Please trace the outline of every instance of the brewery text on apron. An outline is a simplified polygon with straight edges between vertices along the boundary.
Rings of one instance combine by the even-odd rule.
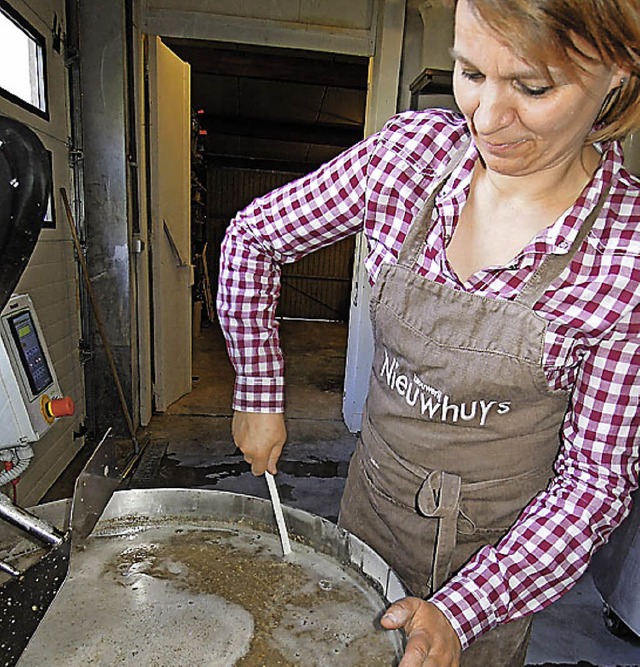
[[[548,484],[559,447],[559,432],[568,404],[568,392],[549,390],[542,364],[546,322],[531,309],[547,287],[566,267],[591,228],[605,196],[585,222],[567,255],[549,255],[514,301],[487,298],[439,284],[416,274],[415,267],[431,225],[435,197],[459,159],[455,159],[409,230],[396,265],[384,264],[372,293],[371,308],[375,347],[371,379],[360,438],[351,463],[338,522],[376,550],[397,573],[413,596],[427,597],[484,545],[499,541],[528,502]],[[524,664],[530,622],[530,617],[500,626],[474,642],[463,654],[463,665],[478,667],[514,667]]]

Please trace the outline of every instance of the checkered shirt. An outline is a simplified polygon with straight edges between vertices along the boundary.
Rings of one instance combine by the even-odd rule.
[[[431,280],[491,298],[514,299],[548,253],[565,254],[605,186],[611,185],[609,197],[590,233],[567,268],[533,307],[548,322],[542,363],[550,389],[571,391],[571,401],[561,429],[561,448],[555,464],[556,475],[548,487],[531,501],[507,535],[495,546],[485,547],[430,599],[448,616],[464,647],[495,625],[541,610],[565,592],[583,573],[593,552],[629,512],[631,491],[637,486],[640,420],[640,182],[624,170],[619,144],[601,145],[602,159],[594,177],[571,208],[538,235],[507,265],[485,268],[461,283],[446,261],[445,248],[467,196],[477,152],[473,144],[435,199],[436,223],[428,235],[418,272]],[[446,167],[450,155],[469,137],[464,118],[445,110],[399,113],[381,130],[308,175],[254,201],[232,220],[223,243],[217,309],[237,375],[233,408],[241,411],[284,412],[283,362],[275,317],[281,266],[357,232],[364,232],[368,247],[364,265],[373,284],[384,261],[395,263],[408,229]]]

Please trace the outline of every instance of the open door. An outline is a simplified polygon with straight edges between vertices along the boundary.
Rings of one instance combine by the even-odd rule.
[[[158,37],[150,37],[148,53],[149,89],[149,135],[151,232],[150,237],[151,266],[154,385],[153,389],[155,409],[161,412],[183,395],[191,390],[192,368],[192,302],[193,268],[190,262],[190,139],[191,127],[190,104],[190,67],[165,46]]]

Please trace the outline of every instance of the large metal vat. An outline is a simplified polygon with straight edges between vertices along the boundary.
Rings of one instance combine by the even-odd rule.
[[[640,491],[635,491],[633,509],[625,520],[613,533],[610,540],[595,554],[591,567],[595,583],[605,603],[605,622],[614,633],[624,637],[628,630],[640,637]]]
[[[274,524],[271,503],[258,498],[220,491],[179,489],[116,491],[83,548],[72,550],[69,575],[21,657],[17,665],[143,665],[256,666],[329,665],[368,666],[397,664],[402,653],[402,635],[377,628],[375,619],[388,603],[405,595],[402,584],[382,559],[360,540],[325,519],[300,510],[283,507],[294,552],[283,558]],[[16,543],[12,528],[5,527],[0,536],[0,552],[5,560],[20,566],[35,548],[23,536]],[[37,512],[63,529],[70,503],[62,501],[37,508]]]

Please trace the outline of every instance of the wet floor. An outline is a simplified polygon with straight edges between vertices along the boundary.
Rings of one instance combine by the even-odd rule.
[[[344,370],[347,329],[346,324],[297,322],[283,322],[282,339],[287,365],[287,407],[289,440],[284,450],[276,479],[283,503],[336,521],[349,461],[357,438],[346,429],[341,419],[342,377]],[[149,429],[150,441],[141,460],[126,483],[128,488],[182,487],[225,490],[268,498],[268,490],[264,479],[254,477],[232,442],[230,409],[233,375],[220,334],[215,326],[209,326],[194,341],[194,390],[170,407],[165,414],[154,416]],[[574,667],[640,667],[640,643],[616,638],[605,628],[602,615],[602,604],[588,572],[572,591],[535,618],[527,665],[561,665]],[[68,483],[63,480],[48,494],[48,500],[70,494]]]

